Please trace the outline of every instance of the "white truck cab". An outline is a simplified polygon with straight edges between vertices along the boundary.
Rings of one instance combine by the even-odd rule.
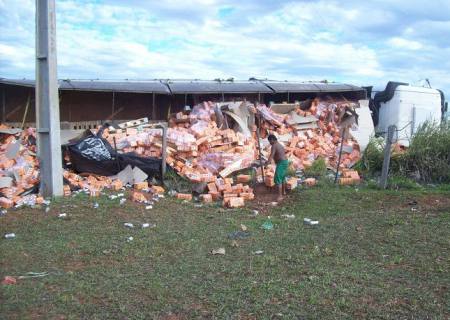
[[[387,130],[390,125],[396,125],[398,131],[396,136],[398,141],[401,145],[408,146],[411,136],[417,131],[418,127],[426,121],[432,121],[440,123],[446,111],[446,106],[443,93],[439,90],[430,88],[411,86],[405,83],[393,82],[389,82],[385,90],[379,92],[374,95],[371,106],[376,133],[383,135]]]

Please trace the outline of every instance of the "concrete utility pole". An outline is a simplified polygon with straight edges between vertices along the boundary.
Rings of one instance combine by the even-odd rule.
[[[60,132],[59,106],[57,72],[56,45],[56,19],[55,0],[36,0],[36,106],[37,140],[38,155],[40,162],[40,193],[44,196],[63,196],[62,158],[61,153]]]

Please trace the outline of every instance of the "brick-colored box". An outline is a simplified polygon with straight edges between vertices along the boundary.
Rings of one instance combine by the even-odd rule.
[[[191,201],[192,199],[192,194],[189,194],[177,193],[176,198],[179,199]]]

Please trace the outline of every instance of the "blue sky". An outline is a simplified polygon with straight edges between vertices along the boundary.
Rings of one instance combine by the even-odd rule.
[[[58,78],[142,79],[163,78],[194,78],[207,79],[224,78],[247,79],[251,77],[285,80],[327,80],[354,84],[384,86],[389,79],[422,85],[425,78],[429,79],[433,87],[440,88],[450,95],[450,0],[387,0],[365,1],[349,0],[343,1],[321,0],[286,1],[250,0],[183,0],[154,1],[134,0],[57,0]],[[34,78],[34,0],[0,0],[0,77],[15,78]]]

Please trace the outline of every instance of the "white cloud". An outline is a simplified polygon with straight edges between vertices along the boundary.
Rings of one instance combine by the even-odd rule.
[[[399,37],[395,37],[390,39],[389,39],[388,43],[392,46],[396,48],[402,49],[413,50],[418,50],[423,48],[423,46],[420,42],[406,39]]]
[[[137,0],[121,1],[115,0],[93,1],[57,0],[57,12],[59,77],[64,78],[202,78],[232,77],[245,79],[251,76],[284,79],[347,81],[356,84],[367,84],[399,80],[410,82],[427,77],[434,84],[450,91],[450,84],[442,70],[450,69],[450,57],[449,46],[438,33],[446,32],[450,23],[438,10],[425,9],[421,11],[422,1],[399,0],[394,3],[383,0],[373,2],[324,0],[314,1],[243,1],[227,0],[151,1]],[[0,0],[0,77],[34,77],[34,0]],[[232,8],[225,18],[218,14],[220,8]]]

